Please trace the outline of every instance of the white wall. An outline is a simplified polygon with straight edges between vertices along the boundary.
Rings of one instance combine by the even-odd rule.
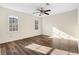
[[[40,35],[40,22],[39,18],[33,16],[28,14],[16,11],[15,11],[8,9],[0,7],[0,44],[3,43],[16,40],[20,39],[34,36],[39,35]],[[19,18],[19,31],[17,32],[9,32],[8,29],[8,16],[18,16]],[[35,19],[39,20],[39,30],[35,30],[34,27],[34,21]]]
[[[43,20],[43,34],[48,34],[46,35],[52,36],[52,27],[55,27],[68,34],[74,37],[78,37],[76,36],[77,22],[77,10],[73,10],[71,11],[65,12],[60,14],[48,16],[49,17],[44,17]]]
[[[76,33],[78,38],[79,38],[79,9],[78,10],[77,18],[78,20],[77,19],[78,26],[77,24],[77,29]],[[79,50],[79,39],[78,40],[78,52]]]

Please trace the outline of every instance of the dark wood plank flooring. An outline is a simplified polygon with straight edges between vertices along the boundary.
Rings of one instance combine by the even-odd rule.
[[[1,55],[42,55],[42,53],[36,52],[25,48],[25,46],[32,43],[40,44],[41,45],[47,46],[50,47],[54,49],[54,48],[57,48],[57,47],[53,47],[53,38],[49,38],[48,36],[45,35],[39,35],[39,36],[31,37],[31,38],[25,38],[25,39],[17,40],[18,41],[8,42],[8,43],[0,44],[0,53]],[[73,52],[74,49],[74,52],[78,52],[78,47],[76,47],[74,48],[74,46],[71,48],[71,46],[70,47],[69,46],[65,48],[68,48],[69,50],[68,51],[72,51]],[[64,47],[59,48],[60,49]],[[76,46],[78,46],[76,45]],[[64,49],[64,50],[66,50]],[[75,43],[76,44],[76,43]],[[62,45],[62,44],[61,44]],[[71,49],[70,48],[71,48]]]

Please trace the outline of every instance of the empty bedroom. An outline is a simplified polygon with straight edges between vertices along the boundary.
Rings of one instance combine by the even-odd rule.
[[[79,53],[79,3],[0,3],[0,55],[78,55]]]

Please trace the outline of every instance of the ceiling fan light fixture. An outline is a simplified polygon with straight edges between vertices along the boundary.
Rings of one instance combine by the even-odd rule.
[[[51,15],[48,13],[52,10],[48,9],[44,8],[45,7],[41,7],[36,9],[38,12],[35,13],[35,14],[39,13],[39,16],[46,15]],[[49,3],[45,3],[46,6],[51,5]]]

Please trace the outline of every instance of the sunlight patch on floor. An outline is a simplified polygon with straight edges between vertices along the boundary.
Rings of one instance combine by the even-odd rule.
[[[47,54],[52,48],[41,45],[33,43],[31,44],[30,44],[24,47],[34,51],[39,52],[45,54]]]

